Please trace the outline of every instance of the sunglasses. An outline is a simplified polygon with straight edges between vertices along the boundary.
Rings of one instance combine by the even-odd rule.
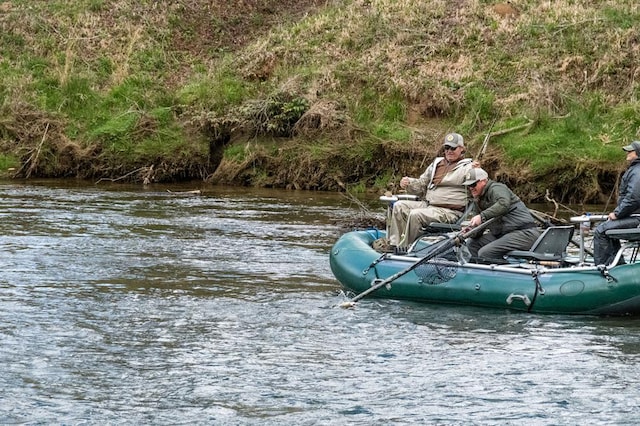
[[[467,185],[468,188],[475,188],[479,182],[480,181],[477,181],[472,184]]]
[[[452,150],[452,151],[457,149],[459,147],[453,147],[446,145],[445,144],[444,149],[445,151]]]

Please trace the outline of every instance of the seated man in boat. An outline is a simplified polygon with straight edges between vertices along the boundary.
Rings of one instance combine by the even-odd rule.
[[[596,265],[609,264],[613,261],[616,254],[620,248],[620,240],[609,238],[605,233],[611,229],[634,228],[640,226],[640,141],[633,141],[632,143],[622,148],[626,153],[626,159],[629,164],[620,182],[617,207],[612,212],[608,214],[608,220],[599,224],[594,231],[594,262]]]
[[[488,226],[488,232],[468,240],[468,247],[472,257],[483,263],[505,263],[504,256],[511,250],[529,250],[540,234],[535,224],[535,220],[526,206],[506,185],[489,179],[486,171],[480,168],[473,168],[468,172],[464,185],[468,188],[474,199],[474,209],[477,214],[471,218],[469,226],[474,227],[492,218],[499,218]]]
[[[407,193],[417,195],[419,200],[402,200],[394,203],[390,221],[388,238],[391,249],[401,253],[422,234],[421,228],[433,222],[454,223],[461,217],[465,209],[468,197],[466,189],[462,184],[468,171],[472,168],[472,160],[465,158],[465,147],[463,137],[457,133],[450,133],[445,136],[443,145],[444,157],[436,157],[419,178],[403,177],[400,181],[400,187],[406,189]]]

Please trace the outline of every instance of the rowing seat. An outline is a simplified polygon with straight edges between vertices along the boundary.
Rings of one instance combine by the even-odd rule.
[[[613,262],[614,264],[618,264],[623,257],[625,250],[632,250],[628,259],[629,263],[636,263],[640,249],[640,228],[621,228],[619,229],[612,229],[605,231],[605,235],[613,239],[624,241],[626,241],[621,247],[616,256]]]
[[[546,228],[533,244],[530,250],[526,251],[520,250],[515,250],[508,252],[505,258],[509,258],[519,260],[525,260],[532,263],[551,262],[557,262],[562,265],[567,256],[566,249],[573,236],[575,228],[572,224],[566,226],[554,226]]]
[[[453,232],[460,232],[462,229],[462,224],[467,218],[469,214],[473,209],[473,203],[469,203],[464,212],[457,221],[453,223],[437,222],[432,222],[427,225],[422,227],[421,230],[422,234],[410,245],[408,251],[411,252],[419,250],[419,247],[425,248],[423,244],[426,240],[428,245],[434,242],[434,238],[438,239],[447,234]]]
[[[606,231],[604,234],[611,238],[616,239],[631,241],[640,241],[640,228],[630,228],[624,229],[611,229]]]

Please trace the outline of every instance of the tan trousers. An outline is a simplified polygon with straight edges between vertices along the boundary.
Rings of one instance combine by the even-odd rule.
[[[406,247],[413,243],[422,233],[421,228],[433,222],[450,223],[454,223],[462,216],[462,212],[439,207],[429,206],[425,201],[416,201],[402,200],[394,203],[389,226],[389,233],[388,237],[390,245],[402,247]]]

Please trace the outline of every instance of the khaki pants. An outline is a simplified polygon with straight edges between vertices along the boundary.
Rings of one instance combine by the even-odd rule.
[[[388,237],[390,245],[401,247],[406,247],[413,243],[422,233],[421,228],[433,222],[448,223],[454,223],[462,216],[461,212],[440,207],[430,206],[425,201],[416,201],[402,200],[394,203],[389,226],[389,233]]]

